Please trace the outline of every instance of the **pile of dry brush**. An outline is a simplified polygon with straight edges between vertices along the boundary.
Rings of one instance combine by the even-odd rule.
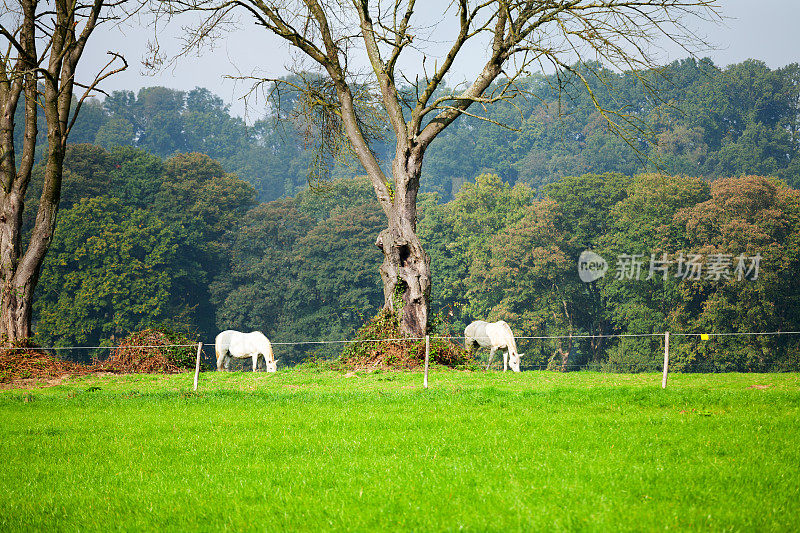
[[[27,379],[53,379],[68,375],[83,375],[98,371],[93,365],[84,365],[60,359],[54,356],[34,350],[26,349],[12,349],[0,351],[0,383],[10,383]]]
[[[119,345],[113,348],[110,357],[104,361],[95,361],[87,365],[64,360],[31,347],[10,348],[0,351],[0,383],[11,383],[27,379],[44,380],[53,379],[69,375],[82,375],[99,372],[120,373],[178,373],[194,366],[195,346],[187,336],[163,330],[147,329],[132,334],[121,341]],[[187,346],[171,346],[178,344]]]
[[[117,373],[176,373],[184,371],[194,365],[193,357],[196,344],[185,338],[178,338],[173,334],[158,329],[147,329],[130,335],[121,341],[119,345],[113,349],[109,358],[100,364],[103,371]],[[169,346],[174,344],[187,345],[185,346]]]
[[[382,310],[378,315],[364,325],[356,334],[353,343],[348,343],[336,365],[344,369],[361,370],[386,369],[416,369],[424,364],[425,340],[400,340],[403,336],[399,330],[397,318]],[[472,356],[460,346],[443,339],[430,339],[430,363],[450,367],[468,366],[474,363]],[[394,339],[377,341],[373,339]]]

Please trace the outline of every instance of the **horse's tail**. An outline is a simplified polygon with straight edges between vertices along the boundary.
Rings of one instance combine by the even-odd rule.
[[[226,330],[217,335],[215,339],[215,351],[217,362],[217,366],[218,370],[221,369],[221,365],[228,350],[228,344],[227,339],[228,335]]]

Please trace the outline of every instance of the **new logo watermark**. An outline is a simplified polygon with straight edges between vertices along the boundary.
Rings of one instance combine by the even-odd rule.
[[[578,262],[578,270],[579,276],[582,281],[587,283],[595,281],[604,276],[608,269],[608,264],[603,257],[589,250],[585,250],[580,254]]]
[[[621,254],[616,258],[615,269],[615,279],[640,279],[649,280],[659,276],[664,280],[670,277],[686,280],[709,280],[716,281],[734,279],[741,281],[745,279],[754,281],[758,279],[762,256],[758,253],[753,256],[718,253],[705,256],[698,254],[686,254],[682,252],[672,256],[666,253],[659,255],[651,252],[648,262],[646,254]],[[586,249],[580,254],[578,262],[578,273],[581,280],[587,283],[595,281],[603,277],[610,268],[607,262],[601,255]]]

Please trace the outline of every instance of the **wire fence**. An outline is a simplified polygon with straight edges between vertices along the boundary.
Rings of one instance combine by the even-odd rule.
[[[540,335],[516,337],[519,351],[526,354],[521,361],[521,370],[557,370],[561,371],[590,370],[613,372],[645,372],[662,370],[666,333],[582,334],[568,335]],[[673,356],[672,368],[676,370],[700,372],[747,371],[777,371],[800,370],[800,331],[771,331],[767,332],[670,332]],[[336,347],[361,343],[400,342],[423,342],[426,337],[396,337],[398,338],[281,341],[271,342],[277,358],[283,365],[296,363],[309,356],[331,359],[338,353]],[[20,347],[15,349],[47,352],[78,362],[106,359],[117,346],[87,346]],[[202,359],[213,367],[216,362],[212,342],[205,342]],[[430,335],[428,339],[463,344],[464,335]],[[175,344],[171,345],[147,345],[126,347],[147,349],[164,348],[197,348],[198,344]],[[475,353],[477,364],[486,364],[489,350],[481,350]],[[776,359],[759,359],[768,350],[784,355]],[[792,338],[791,342],[765,344],[767,340],[780,337]],[[502,356],[494,360],[495,369],[502,365]],[[720,350],[727,351],[728,357],[720,356]],[[737,338],[741,340],[738,344],[731,341]],[[716,347],[712,340],[721,344]],[[242,368],[249,368],[242,362]]]

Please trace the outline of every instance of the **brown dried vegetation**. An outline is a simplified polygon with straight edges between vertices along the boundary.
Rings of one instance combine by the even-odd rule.
[[[336,365],[343,369],[354,370],[397,369],[405,370],[416,369],[424,365],[425,347],[425,340],[404,340],[399,328],[396,316],[382,310],[378,315],[366,323],[355,335],[354,342],[347,345]],[[474,362],[471,356],[461,347],[447,340],[431,338],[430,343],[430,363],[450,367],[467,366]],[[378,341],[374,339],[390,339]]]
[[[118,373],[176,373],[184,371],[194,365],[193,359],[196,343],[192,343],[188,338],[161,330],[153,329],[147,329],[132,334],[122,340],[118,346],[113,349],[109,358],[100,364],[103,371]],[[177,344],[186,346],[173,346]]]
[[[66,375],[83,375],[98,371],[95,365],[85,365],[64,360],[45,353],[30,349],[11,348],[0,351],[0,383],[7,384],[22,384],[29,380],[48,380],[60,378]]]
[[[119,345],[112,349],[111,355],[106,361],[96,361],[87,365],[65,360],[38,350],[33,346],[28,345],[0,350],[0,383],[12,386],[36,385],[43,381],[47,382],[68,376],[76,376],[102,372],[113,373],[178,373],[194,366],[195,349],[196,345],[186,336],[156,329],[147,329],[130,335],[121,341]],[[186,346],[173,346],[177,344]]]

